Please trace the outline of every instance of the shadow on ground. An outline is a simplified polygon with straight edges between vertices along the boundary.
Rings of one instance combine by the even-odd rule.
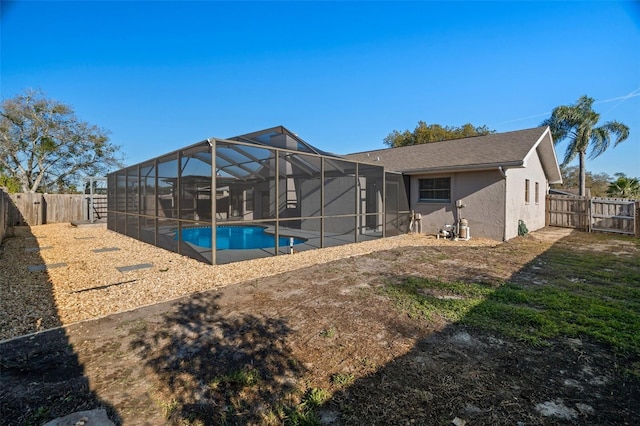
[[[28,226],[13,227],[13,234],[2,241],[3,248],[0,252],[0,263],[3,268],[14,269],[10,274],[12,281],[0,283],[1,299],[1,308],[8,319],[0,328],[4,331],[12,330],[11,335],[18,333],[27,334],[25,337],[0,341],[0,425],[23,425],[38,424],[79,411],[105,408],[111,420],[119,424],[120,418],[116,410],[107,402],[100,399],[90,388],[88,379],[84,373],[84,367],[69,341],[66,330],[57,328],[60,324],[48,274],[46,270],[32,272],[17,268],[25,262],[13,262],[16,257],[28,257],[31,266],[45,265],[40,253],[47,246],[46,241],[39,241]],[[26,286],[29,291],[12,291],[17,286]],[[38,306],[38,310],[30,311],[29,306]]]
[[[328,424],[355,425],[417,424],[422,425],[514,425],[563,424],[598,425],[640,425],[640,357],[638,353],[612,350],[605,342],[577,332],[575,336],[560,336],[536,345],[481,328],[465,325],[464,317],[439,331],[423,336],[407,354],[396,358],[371,374],[362,377],[335,393],[322,410],[330,414]],[[550,260],[547,256],[581,256],[583,233],[555,243],[553,254],[546,251],[528,263],[501,284],[487,300],[469,311],[466,318],[476,315],[486,315],[486,305],[501,299],[504,284],[508,282],[521,286],[545,286],[557,271],[541,271]],[[627,256],[626,263],[632,270],[629,275],[620,275],[629,282],[615,282],[632,288],[628,294],[639,296],[640,258],[637,247],[629,252],[619,251],[616,255]],[[511,325],[534,334],[541,325],[533,321]],[[586,270],[583,275],[562,277],[567,281],[579,283],[589,280],[589,275],[598,272]],[[615,275],[616,265],[603,260],[595,266]],[[390,277],[391,282],[403,282],[414,275]],[[470,268],[468,277],[481,276],[483,270]],[[603,245],[596,250],[620,250],[614,246]],[[629,339],[637,339],[637,331],[629,330]],[[508,322],[512,319],[507,315],[495,320]],[[612,325],[620,318],[609,318]],[[638,244],[630,240],[630,248]],[[509,242],[502,248],[509,251]],[[463,281],[474,282],[465,277]]]
[[[304,367],[296,360],[287,344],[287,338],[291,331],[286,321],[246,312],[231,312],[221,316],[219,307],[220,293],[201,293],[182,300],[175,308],[165,314],[161,322],[155,326],[149,323],[129,345],[132,350],[137,351],[147,370],[159,384],[154,397],[163,408],[165,417],[171,424],[185,421],[206,424],[258,424],[275,415],[276,410],[287,405],[287,400],[296,389],[297,380],[305,371]]]
[[[438,425],[451,424],[502,425],[571,424],[594,425],[639,425],[640,388],[638,379],[624,375],[622,366],[613,367],[622,360],[603,352],[599,346],[578,340],[560,340],[552,343],[551,347],[531,347],[475,329],[452,325],[440,332],[423,339],[406,355],[396,359],[371,375],[358,379],[350,386],[336,393],[324,409],[338,415],[340,419],[333,424],[374,425],[399,424]]]

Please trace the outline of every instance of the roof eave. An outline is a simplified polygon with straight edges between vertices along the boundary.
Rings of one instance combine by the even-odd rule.
[[[550,128],[547,126],[545,130],[523,159],[525,163],[539,148],[543,152],[537,152],[546,176],[549,183],[562,183],[562,177],[555,150]]]
[[[466,172],[479,171],[496,170],[500,168],[519,168],[524,166],[524,161],[511,161],[513,162],[489,163],[481,164],[459,165],[439,167],[421,168],[419,169],[403,170],[399,172],[407,175],[430,174],[448,172]]]

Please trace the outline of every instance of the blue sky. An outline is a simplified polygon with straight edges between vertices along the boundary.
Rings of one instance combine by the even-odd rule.
[[[136,163],[211,137],[228,137],[282,124],[322,150],[341,154],[383,148],[383,139],[393,130],[413,129],[420,120],[445,125],[480,124],[501,132],[539,126],[555,106],[574,103],[583,94],[593,97],[602,121],[619,120],[631,127],[630,139],[587,164],[588,171],[640,177],[640,2],[218,2],[210,1],[188,2],[110,2],[2,1],[0,93],[3,100],[31,87],[41,89],[50,97],[73,106],[79,118],[109,130],[112,143],[122,146],[126,164]],[[557,147],[559,161],[563,158],[565,144]]]

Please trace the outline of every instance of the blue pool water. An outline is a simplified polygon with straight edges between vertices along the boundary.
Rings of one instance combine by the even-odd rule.
[[[265,228],[258,226],[216,226],[216,246],[218,250],[233,249],[244,249],[273,248],[275,245],[275,236],[271,234],[265,233]],[[199,227],[195,228],[186,228],[182,230],[182,240],[201,247],[211,248],[211,227]],[[289,237],[280,237],[278,242],[280,247],[289,246],[290,242]],[[294,237],[294,244],[300,244],[306,240]]]

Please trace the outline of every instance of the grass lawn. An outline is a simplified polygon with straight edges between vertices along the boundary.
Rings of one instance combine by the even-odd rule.
[[[499,286],[480,282],[446,282],[423,277],[408,277],[400,282],[387,284],[382,291],[394,299],[396,305],[413,317],[433,318],[440,317],[450,321],[499,333],[535,345],[547,345],[552,339],[560,337],[587,338],[606,345],[617,353],[640,356],[640,258],[635,254],[606,251],[581,250],[572,245],[559,242],[534,260],[521,271]],[[609,235],[591,234],[592,244],[615,244],[619,240],[640,247],[639,239]],[[629,371],[640,378],[640,366],[636,365]]]

